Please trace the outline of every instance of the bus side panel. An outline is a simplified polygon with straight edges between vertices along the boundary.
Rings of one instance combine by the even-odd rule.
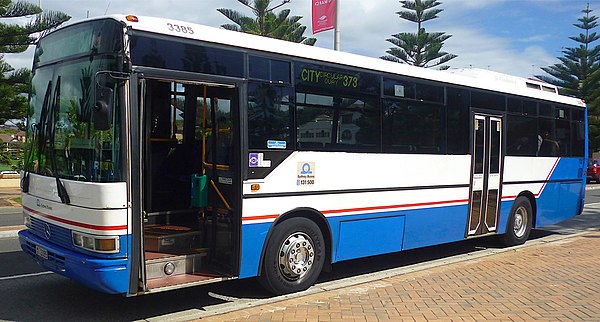
[[[468,214],[468,204],[452,206],[445,207],[422,209],[406,211],[406,225],[404,243],[404,250],[412,249],[434,245],[464,240],[466,226]]]
[[[401,251],[402,250],[405,221],[405,216],[399,211],[371,214],[337,217],[330,218],[329,221],[333,236],[333,243],[334,253],[332,257],[334,262]]]
[[[260,223],[246,224],[242,225],[242,231],[241,246],[242,244],[241,257],[240,278],[253,277],[258,275],[261,255],[269,230],[273,223],[271,221],[266,223]]]

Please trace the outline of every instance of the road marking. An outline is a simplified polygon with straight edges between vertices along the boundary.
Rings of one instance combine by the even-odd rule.
[[[47,271],[43,271],[45,272],[32,273],[28,274],[16,275],[4,277],[0,277],[0,281],[8,280],[12,280],[22,278],[38,276],[50,274],[53,274],[53,272]]]

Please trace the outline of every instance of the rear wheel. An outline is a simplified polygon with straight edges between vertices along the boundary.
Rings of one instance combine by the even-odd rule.
[[[505,234],[500,237],[502,243],[506,246],[511,246],[523,244],[528,238],[532,227],[533,213],[530,201],[525,197],[518,197],[512,206],[509,219]]]
[[[299,217],[287,220],[276,226],[274,231],[268,242],[259,281],[262,286],[274,294],[285,294],[304,290],[314,284],[322,269],[324,261],[324,253],[323,236],[318,226],[313,221]]]

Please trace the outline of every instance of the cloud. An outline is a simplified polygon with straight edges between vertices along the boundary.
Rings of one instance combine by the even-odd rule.
[[[486,69],[522,77],[529,77],[543,73],[539,68],[554,63],[556,59],[549,54],[543,47],[537,46],[531,46],[527,47],[522,50],[518,50],[510,46],[512,39],[508,38],[496,37],[475,29],[454,28],[447,31],[454,36],[445,43],[444,50],[458,55],[458,57],[448,63],[453,68],[467,68],[472,67]]]

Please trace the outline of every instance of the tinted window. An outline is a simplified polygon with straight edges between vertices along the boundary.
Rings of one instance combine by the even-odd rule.
[[[585,127],[584,123],[580,122],[572,122],[572,131],[571,135],[572,145],[571,156],[578,157],[583,157],[585,152]]]
[[[290,96],[292,92],[290,88],[264,83],[250,83],[248,87],[248,141],[250,149],[265,149],[271,146],[276,142],[279,149],[289,149],[293,148],[289,140],[291,135],[291,129]],[[282,145],[278,142],[286,142]]]
[[[131,44],[131,55],[133,64],[136,65],[185,71],[218,75],[237,77],[242,77],[244,73],[244,63],[242,51],[234,51],[171,40],[151,38],[140,36],[133,36]]]
[[[554,107],[552,105],[548,104],[539,104],[539,114],[540,116],[551,117],[555,117]]]
[[[516,156],[536,156],[538,151],[538,145],[542,143],[538,138],[537,122],[536,118],[518,115],[508,115],[507,118],[507,136],[506,134],[507,141],[506,145],[507,155]]]
[[[341,98],[325,95],[306,93],[297,93],[297,119],[298,129],[297,136],[299,149],[308,150],[344,151],[363,152],[375,152],[380,150],[380,117],[376,104],[368,100],[352,98]]]
[[[383,150],[386,152],[409,153],[442,153],[442,106],[416,102],[393,100],[384,100],[383,136]]]
[[[515,98],[508,98],[507,102],[507,106],[508,112],[526,115],[533,116],[537,116],[537,103],[534,101],[517,99]]]
[[[253,56],[249,56],[249,77],[251,78],[263,80],[270,80],[270,63],[269,59]]]
[[[254,56],[249,56],[249,77],[255,79],[271,81],[278,83],[290,83],[291,77],[291,64],[288,62],[260,57]]]
[[[505,100],[505,96],[484,92],[472,91],[471,96],[471,106],[477,108],[490,109],[504,111],[506,104]]]
[[[571,130],[569,121],[561,120],[556,120],[555,125],[556,140],[559,146],[559,156],[570,156],[571,152]]]
[[[444,87],[417,83],[417,91],[416,95],[418,100],[429,102],[444,103]]]
[[[447,91],[447,104],[446,108],[447,116],[447,153],[452,154],[469,154],[469,104],[470,98],[469,91],[460,89],[448,88]]]
[[[557,140],[555,130],[555,124],[554,119],[545,119],[541,118],[543,119],[538,119],[538,126],[540,139],[541,141],[538,153],[539,156],[550,157],[554,157],[560,155],[561,148]]]

